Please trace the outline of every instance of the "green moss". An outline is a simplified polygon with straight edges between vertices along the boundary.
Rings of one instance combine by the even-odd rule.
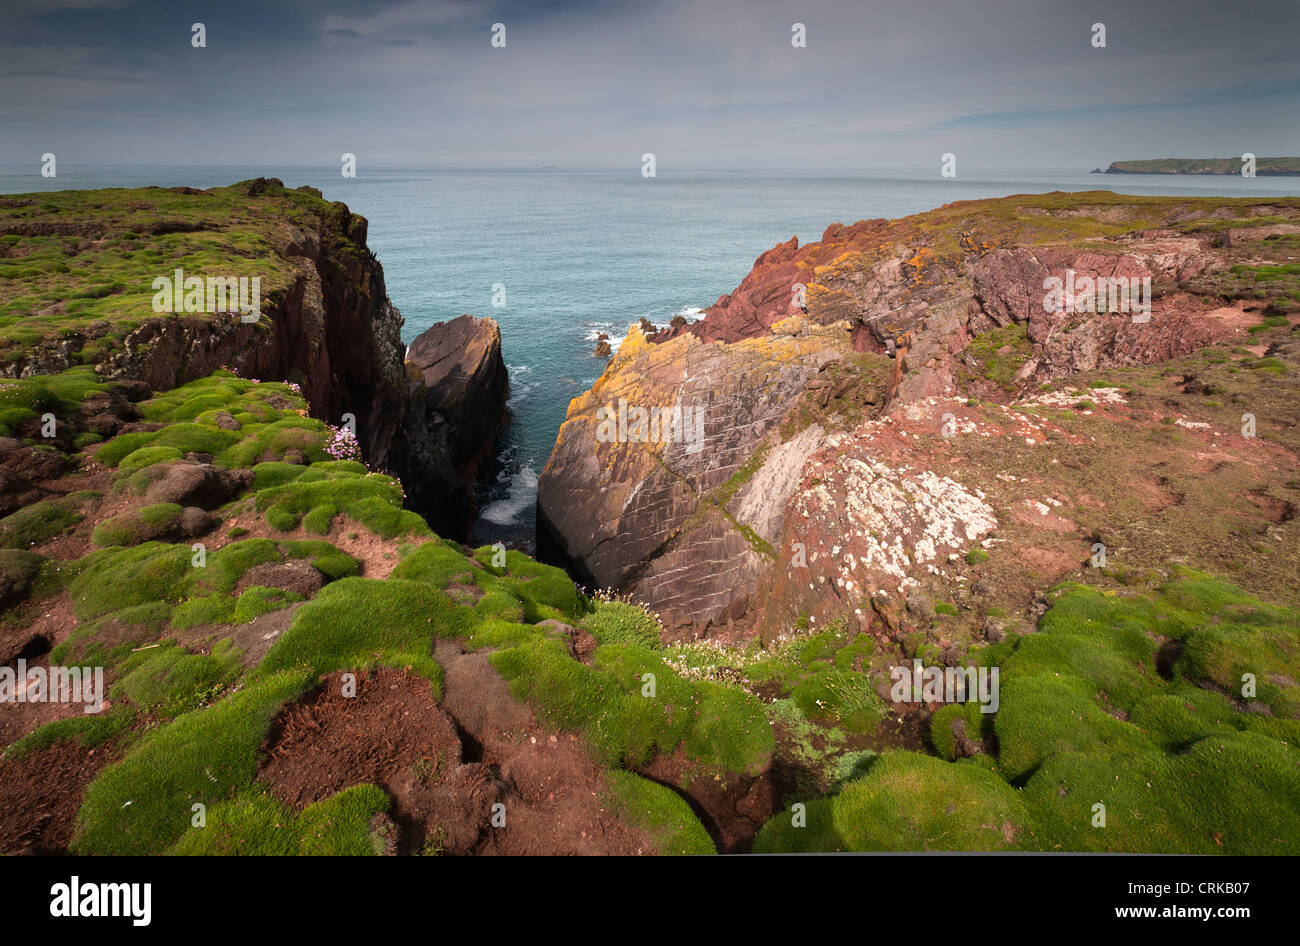
[[[102,446],[95,454],[95,461],[109,467],[116,467],[127,457],[141,449],[150,446],[157,438],[159,432],[136,432],[120,434]],[[180,451],[173,447],[175,457],[179,459]],[[166,451],[170,457],[172,451]]]
[[[893,750],[883,753],[865,777],[847,784],[834,803],[834,824],[847,849],[865,851],[977,850],[984,851],[1011,849],[1029,825],[1029,814],[1014,790],[986,768],[967,762],[950,763],[912,752]]]
[[[1296,612],[1264,604],[1231,585],[1185,569],[1153,592],[1121,595],[1071,583],[1059,589],[1037,632],[976,652],[983,664],[1000,669],[1000,707],[991,722],[976,703],[944,705],[931,718],[930,738],[936,752],[946,760],[959,756],[958,726],[967,738],[982,741],[984,753],[954,762],[894,750],[886,752],[835,796],[809,807],[809,829],[793,829],[788,813],[775,816],[760,834],[754,850],[1005,849],[1199,853],[1295,853],[1300,840],[1300,768],[1294,756],[1300,727],[1289,702],[1296,677]],[[1182,642],[1182,656],[1161,674],[1156,658],[1165,641]],[[1241,692],[1243,665],[1256,666],[1259,689],[1252,704]],[[1094,827],[1095,805],[1105,805],[1106,827]]]
[[[791,807],[771,817],[762,827],[754,841],[752,849],[756,854],[842,852],[848,850],[835,825],[835,798],[820,798],[791,803]],[[803,809],[796,814],[794,804],[801,804]],[[796,816],[801,820],[802,824],[796,824]]]
[[[179,604],[172,613],[171,626],[178,630],[186,630],[196,626],[229,624],[235,622],[235,602],[229,595],[221,594],[195,596]]]
[[[326,541],[318,540],[299,540],[279,544],[287,556],[294,559],[305,559],[325,575],[328,581],[359,574],[362,562]]]
[[[147,445],[134,450],[127,454],[116,464],[119,470],[126,472],[132,472],[157,463],[163,463],[182,459],[182,451],[176,447],[166,446],[151,446]],[[96,456],[96,461],[107,464],[107,459],[102,456],[104,447]]]
[[[175,531],[179,526],[183,510],[181,506],[173,503],[164,503],[145,506],[102,521],[96,527],[92,536],[92,543],[100,547],[137,545],[145,541],[163,537]]]
[[[664,855],[696,855],[717,853],[710,837],[685,801],[670,789],[629,772],[615,769],[604,774],[610,788],[604,802],[620,819],[648,834],[655,845],[657,853]]]
[[[65,502],[40,501],[21,508],[0,520],[0,548],[25,549],[38,545],[58,535],[81,520],[82,516]]]
[[[304,600],[302,596],[293,592],[275,588],[254,585],[246,588],[237,601],[234,612],[234,622],[242,624],[250,621],[261,615],[286,608],[293,603]]]
[[[175,448],[183,454],[190,453],[208,454],[216,457],[240,441],[239,435],[234,432],[192,423],[174,423],[162,429],[150,444],[154,446]]]
[[[112,689],[112,698],[125,697],[146,711],[164,719],[169,719],[212,702],[242,672],[239,655],[226,640],[218,643],[209,654],[195,654],[173,644],[138,652],[125,660],[117,669],[118,679]]]
[[[476,612],[485,618],[503,622],[523,623],[525,619],[525,605],[514,595],[499,589],[494,589],[484,594],[474,606]]]
[[[150,601],[121,608],[80,625],[63,641],[51,651],[50,660],[58,665],[89,664],[112,666],[126,657],[135,646],[158,640],[159,633],[167,626],[172,607],[166,602]]]
[[[130,707],[115,705],[100,713],[77,715],[45,724],[12,744],[4,750],[4,758],[10,760],[19,759],[33,752],[44,749],[62,739],[74,739],[80,746],[93,747],[123,737],[132,727],[136,720],[135,710]]]
[[[274,461],[258,463],[252,467],[254,477],[251,488],[255,491],[283,485],[296,479],[304,474],[309,468],[303,465]]]
[[[533,703],[547,722],[559,729],[583,732],[598,758],[608,765],[641,765],[655,752],[671,753],[680,746],[690,759],[731,772],[752,771],[769,758],[775,744],[760,703],[748,693],[706,681],[688,682],[671,669],[656,652],[631,644],[614,644],[597,647],[591,668],[571,658],[564,644],[552,639],[535,639],[491,655],[494,666],[511,685],[512,694]],[[646,674],[654,677],[654,696],[646,695]]]
[[[298,478],[255,492],[255,508],[266,515],[267,523],[279,531],[291,531],[301,525],[320,534],[326,533],[335,516],[346,514],[385,539],[407,534],[422,535],[432,534],[419,516],[402,508],[402,489],[397,481],[385,475],[360,472],[357,464],[346,461],[317,463]]]
[[[42,556],[25,550],[0,548],[0,587],[5,589],[7,604],[7,598],[21,598],[31,590],[42,569],[42,564],[46,561]]]
[[[155,602],[178,603],[184,595],[191,576],[191,552],[188,547],[169,545],[157,542],[149,542],[130,548],[107,548],[92,553],[81,560],[69,585],[69,590],[77,616],[83,620],[89,620],[129,606]]]
[[[378,580],[361,578],[345,578],[329,585],[296,612],[291,626],[274,644],[256,672],[263,674],[290,667],[308,667],[318,673],[344,669],[353,671],[376,666],[408,667],[431,680],[440,693],[441,669],[431,655],[435,638],[465,635],[473,624],[473,610],[453,603],[443,592],[427,584],[401,579]]]
[[[506,551],[506,563],[503,569],[492,565],[493,549],[490,545],[475,550],[475,558],[491,573],[500,577],[497,587],[508,591],[524,603],[527,620],[536,621],[548,618],[571,620],[582,612],[578,593],[572,581],[563,570],[534,561],[522,553],[512,550]]]
[[[391,573],[391,577],[406,580],[427,582],[443,589],[454,583],[474,584],[477,575],[482,569],[466,555],[451,546],[440,541],[435,541],[422,544],[404,556]],[[495,581],[490,586],[495,588]]]
[[[374,836],[370,827],[371,817],[389,808],[388,796],[375,785],[351,786],[298,812],[289,809],[260,788],[247,789],[228,801],[218,803],[207,810],[204,827],[191,827],[167,853],[176,855],[265,856],[320,855],[349,856],[369,856],[383,852],[382,840]]]
[[[1294,854],[1300,851],[1300,782],[1293,750],[1272,739],[1254,733],[1232,733],[1203,738],[1178,755],[1151,751],[1126,758],[1121,766],[1095,756],[1067,752],[1050,758],[1025,786],[1024,796],[1035,812],[1037,843],[1044,848],[1082,851],[1163,852],[1214,854]],[[1093,826],[1098,804],[1105,806],[1105,827]]]
[[[992,715],[982,713],[981,704],[975,701],[970,702],[947,704],[937,709],[931,717],[929,733],[931,744],[938,756],[948,761],[954,761],[959,757],[958,746],[958,737],[963,736],[967,739],[978,741],[992,735]]]
[[[274,716],[285,701],[297,697],[312,678],[307,674],[286,671],[262,678],[210,708],[186,714],[144,737],[121,761],[109,767],[89,786],[78,819],[78,827],[70,848],[80,854],[146,854],[163,852],[185,833],[192,819],[191,807],[196,801],[211,806],[250,784],[257,767],[257,753]]]
[[[227,449],[222,458],[224,464],[233,467],[254,467],[263,463],[280,463],[293,451],[299,452],[308,464],[329,460],[324,448],[330,437],[323,423],[318,420],[290,414],[263,426],[248,425],[240,432],[242,436],[237,444]]]

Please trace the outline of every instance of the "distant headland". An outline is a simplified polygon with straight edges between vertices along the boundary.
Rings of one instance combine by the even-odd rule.
[[[1240,157],[1227,158],[1199,158],[1181,159],[1169,158],[1112,162],[1106,170],[1097,168],[1091,173],[1124,174],[1230,175],[1241,173],[1242,161]],[[1255,176],[1300,176],[1300,157],[1266,157],[1255,159]]]

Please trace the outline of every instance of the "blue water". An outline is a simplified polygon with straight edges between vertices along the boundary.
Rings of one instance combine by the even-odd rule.
[[[280,177],[288,186],[311,185],[370,219],[369,243],[384,266],[389,294],[406,319],[403,335],[407,343],[431,324],[466,313],[498,319],[512,383],[512,424],[504,435],[500,463],[490,471],[475,539],[527,546],[532,530],[536,483],[570,401],[598,378],[605,364],[591,355],[600,330],[617,339],[641,316],[659,324],[710,304],[741,281],[759,254],[796,233],[802,243],[819,239],[828,223],[913,214],[956,200],[1026,193],[1104,189],[1142,195],[1300,195],[1300,178],[1104,176],[1072,171],[965,170],[953,181],[895,168],[808,172],[710,171],[668,172],[643,180],[636,165],[624,170],[437,170],[360,168],[357,178],[343,179],[336,167],[126,167],[83,169],[60,162],[57,179],[42,179],[35,161],[30,169],[0,168],[0,193],[76,188],[155,185],[210,187],[259,176]],[[507,304],[493,308],[493,286],[504,284]]]

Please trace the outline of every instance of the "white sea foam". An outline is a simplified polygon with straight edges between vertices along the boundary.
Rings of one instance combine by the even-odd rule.
[[[529,467],[523,466],[508,477],[510,482],[507,497],[487,505],[480,513],[480,518],[499,526],[509,525],[518,522],[522,514],[536,503],[538,487],[538,474]]]

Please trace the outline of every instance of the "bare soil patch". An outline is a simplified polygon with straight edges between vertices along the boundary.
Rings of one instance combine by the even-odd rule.
[[[465,854],[544,854],[651,853],[653,849],[647,837],[623,824],[600,804],[606,786],[600,770],[574,736],[549,733],[535,724],[527,707],[510,698],[508,688],[483,655],[465,655],[448,670],[444,704],[435,701],[428,681],[398,670],[382,669],[358,678],[356,697],[342,696],[341,673],[331,674],[320,688],[280,712],[264,744],[259,776],[282,801],[299,809],[352,785],[370,783],[385,789],[393,802],[389,814],[396,828],[394,853]],[[465,709],[466,721],[448,711],[452,705]]]
[[[0,762],[0,855],[56,855],[65,853],[73,833],[77,813],[87,787],[104,767],[117,756],[112,746],[86,747],[71,739],[65,739],[17,760],[7,759]]]

